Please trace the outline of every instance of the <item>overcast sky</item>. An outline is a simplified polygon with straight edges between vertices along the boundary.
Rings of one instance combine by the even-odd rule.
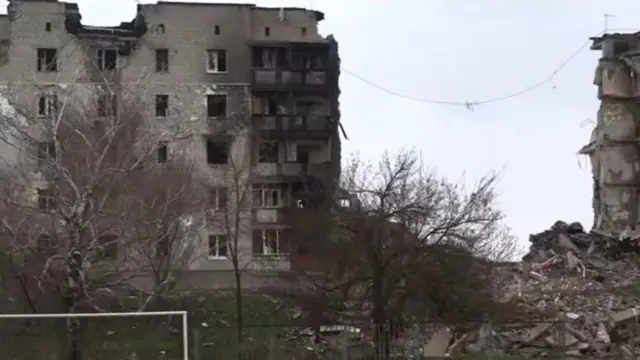
[[[256,3],[262,6],[290,6],[311,7],[325,12],[326,18],[321,27],[324,34],[333,33],[339,39],[343,68],[393,92],[414,98],[460,102],[478,101],[512,94],[545,80],[591,37],[604,31],[605,14],[615,15],[609,19],[609,29],[632,31],[640,27],[640,0],[550,0],[544,1],[466,0],[264,0]],[[455,181],[465,172],[467,181],[472,182],[488,171],[503,169],[500,204],[517,236],[526,244],[529,233],[544,230],[556,220],[579,221],[589,227],[592,221],[591,196],[591,177],[586,159],[577,157],[576,151],[588,141],[592,125],[581,126],[587,119],[595,119],[598,103],[592,82],[598,55],[585,46],[554,78],[536,89],[508,99],[474,107],[440,105],[391,95],[344,73],[341,78],[341,98],[342,120],[350,139],[344,141],[345,154],[356,151],[369,158],[375,158],[383,151],[415,146],[422,154],[426,162]],[[84,24],[111,26],[134,17],[136,1],[132,0],[78,0]]]

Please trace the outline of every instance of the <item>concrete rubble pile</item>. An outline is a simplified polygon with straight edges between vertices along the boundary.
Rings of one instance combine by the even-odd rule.
[[[500,301],[507,307],[517,307],[520,314],[525,314],[522,320],[506,324],[485,324],[479,329],[443,329],[433,336],[424,349],[428,356],[456,355],[477,352],[514,355],[530,358],[552,355],[586,356],[591,357],[613,356],[617,358],[640,358],[640,237],[627,231],[616,237],[596,231],[585,232],[581,224],[557,221],[549,230],[530,236],[530,250],[520,263],[506,265],[499,269],[495,283],[499,286]],[[438,349],[439,354],[430,353],[429,349]]]

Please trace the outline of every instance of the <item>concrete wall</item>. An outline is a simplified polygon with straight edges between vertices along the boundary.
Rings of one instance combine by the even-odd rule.
[[[249,130],[238,130],[237,122],[250,123],[250,103],[249,88],[251,59],[250,40],[299,42],[327,41],[318,34],[316,13],[297,9],[269,9],[246,5],[228,5],[174,3],[140,4],[140,13],[144,15],[149,28],[130,55],[123,58],[119,75],[120,84],[148,110],[151,126],[158,128],[171,124],[179,123],[193,135],[188,142],[169,144],[170,152],[187,152],[198,167],[205,183],[213,185],[232,182],[240,170],[243,187],[250,177],[251,135]],[[65,4],[57,2],[32,1],[13,3],[9,17],[0,17],[0,39],[10,39],[7,62],[0,67],[0,77],[9,87],[11,100],[23,108],[34,108],[36,94],[45,84],[56,84],[63,87],[73,82],[88,80],[78,75],[88,70],[88,59],[93,53],[91,42],[82,41],[65,30]],[[230,261],[207,258],[207,234],[225,232],[224,222],[218,217],[210,218],[195,241],[199,246],[189,267],[199,274],[211,270],[231,270]],[[206,135],[232,130],[235,136],[232,152],[234,167],[213,166],[206,163]],[[228,98],[228,108],[234,110],[226,126],[206,118],[206,94],[225,93]],[[249,268],[251,249],[251,212],[242,210],[240,216],[239,244],[243,252],[242,263]],[[58,72],[36,72],[36,52],[39,47],[59,49]],[[206,72],[206,49],[225,49],[227,53],[227,72],[212,74]],[[165,119],[154,119],[155,94],[169,94],[169,117]],[[169,50],[169,71],[160,73],[155,72],[155,50],[165,48]],[[326,151],[321,152],[323,161],[329,159],[331,142],[327,142]],[[3,156],[9,158],[19,155],[0,146]],[[44,31],[47,23],[51,23],[51,32]],[[219,35],[214,33],[215,25],[220,29]],[[88,88],[100,84],[85,83]],[[264,29],[268,26],[270,30],[268,37]]]

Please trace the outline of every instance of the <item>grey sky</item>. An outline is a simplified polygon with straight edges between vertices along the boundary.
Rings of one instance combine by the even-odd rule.
[[[325,12],[326,18],[321,28],[324,33],[334,33],[338,39],[344,68],[388,89],[411,97],[461,102],[488,99],[516,92],[545,79],[589,38],[604,29],[604,14],[616,15],[609,22],[609,28],[631,31],[639,27],[640,2],[633,0],[604,1],[600,0],[511,1],[503,0],[263,0],[255,3],[265,6],[310,6]],[[592,221],[591,198],[591,177],[586,159],[577,157],[576,151],[588,141],[592,126],[579,127],[587,119],[595,119],[598,103],[592,81],[598,56],[586,47],[550,81],[534,90],[511,99],[478,106],[472,112],[463,106],[445,106],[410,100],[388,94],[343,73],[341,80],[341,97],[342,119],[350,138],[343,146],[346,152],[359,151],[363,156],[373,159],[383,151],[415,146],[429,165],[437,168],[440,173],[457,181],[466,170],[465,179],[471,183],[487,171],[505,169],[501,186],[501,204],[515,233],[524,244],[529,233],[543,230],[557,219],[577,220],[589,227]],[[113,25],[134,17],[135,0],[78,0],[84,24]]]

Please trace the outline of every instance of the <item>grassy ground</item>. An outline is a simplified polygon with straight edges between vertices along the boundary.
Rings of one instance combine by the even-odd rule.
[[[107,360],[140,359],[138,360],[182,359],[182,322],[179,316],[170,317],[109,318],[85,319],[82,343],[84,359]],[[176,306],[181,308],[186,306],[189,311],[189,324],[190,352],[196,349],[200,359],[226,359],[238,347],[234,345],[236,339],[235,302],[232,297],[198,297]],[[13,331],[4,330],[0,335],[0,348],[2,359],[21,360],[66,360],[67,341],[65,319],[44,319],[35,321],[26,331],[24,324],[14,320],[2,320],[12,322],[4,324],[14,327]],[[270,329],[265,325],[286,323],[283,312],[279,311],[272,302],[261,298],[245,297],[245,322],[248,327],[245,333],[248,348],[254,348],[259,344],[270,344],[279,332]]]

